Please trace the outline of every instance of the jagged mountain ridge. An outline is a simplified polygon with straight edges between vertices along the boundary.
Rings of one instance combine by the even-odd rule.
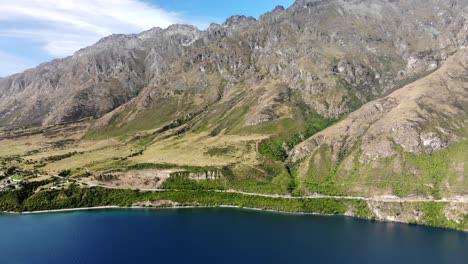
[[[165,29],[155,28],[140,34],[110,36],[89,47],[79,51],[71,57],[44,64],[23,73],[0,79],[0,126],[6,129],[27,126],[48,126],[87,118],[100,119],[98,126],[105,127],[117,122],[117,127],[147,115],[160,115],[165,117],[144,128],[156,127],[184,116],[210,109],[203,116],[210,121],[227,114],[226,104],[243,110],[236,117],[238,126],[250,126],[295,115],[293,95],[299,96],[311,110],[325,117],[335,117],[354,110],[363,103],[381,96],[420,76],[427,74],[439,66],[453,50],[467,43],[466,1],[392,1],[388,0],[316,1],[299,0],[287,9],[279,7],[257,19],[235,15],[221,25],[212,24],[205,32],[187,25],[175,25]],[[233,126],[231,121],[222,128]],[[163,114],[161,108],[168,109]]]

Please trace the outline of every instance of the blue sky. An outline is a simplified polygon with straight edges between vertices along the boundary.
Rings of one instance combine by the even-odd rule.
[[[192,24],[202,29],[206,28],[211,22],[222,23],[228,16],[239,14],[257,17],[262,14],[271,10],[277,5],[290,6],[295,0],[2,0],[0,11],[0,77],[23,71],[46,61],[71,55],[78,49],[91,45],[101,38],[113,33],[137,33],[156,26],[163,27],[176,23]]]

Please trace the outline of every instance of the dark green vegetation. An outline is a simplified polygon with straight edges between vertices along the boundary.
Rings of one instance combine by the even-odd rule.
[[[350,208],[356,208],[359,216],[371,215],[359,201],[351,201],[335,199],[286,199],[244,195],[233,193],[225,193],[195,190],[191,191],[143,192],[136,190],[123,190],[107,189],[98,187],[86,188],[81,188],[77,186],[72,186],[67,189],[59,190],[43,191],[36,193],[32,192],[33,186],[28,186],[21,189],[8,192],[0,193],[0,210],[15,212],[59,209],[116,205],[117,206],[130,206],[135,203],[146,201],[170,201],[178,203],[181,206],[212,206],[229,205],[242,207],[277,210],[288,212],[303,212],[329,214],[344,214]]]
[[[4,172],[5,176],[10,176],[14,175],[15,171],[16,173],[17,168],[15,167],[8,167],[10,168],[6,168],[8,169]]]
[[[71,173],[71,171],[69,170],[64,170],[60,172],[59,172],[58,176],[65,177],[69,176]]]
[[[295,95],[293,100],[295,101],[295,106],[299,109],[295,112],[296,122],[291,123],[289,129],[286,129],[275,136],[260,142],[258,146],[258,151],[265,159],[260,167],[256,168],[257,173],[251,171],[238,174],[243,175],[253,175],[258,174],[258,170],[264,171],[268,175],[273,175],[270,179],[257,180],[261,177],[254,179],[248,176],[236,181],[232,186],[237,189],[253,192],[270,193],[288,193],[299,196],[303,194],[302,190],[298,188],[298,180],[294,174],[294,170],[284,163],[289,155],[289,151],[303,141],[330,126],[336,123],[339,119],[333,119],[325,118],[311,111],[305,104],[299,96]],[[318,192],[333,195],[339,195],[339,192]],[[328,184],[323,187],[328,189]]]
[[[104,206],[115,206],[128,207],[140,202],[159,202],[158,207],[172,206],[174,202],[179,206],[232,206],[289,212],[305,213],[338,214],[350,213],[357,217],[373,219],[374,215],[369,209],[366,201],[346,199],[322,198],[318,199],[296,198],[291,199],[256,196],[210,191],[194,188],[194,190],[155,192],[144,192],[136,190],[126,190],[108,189],[97,187],[83,188],[73,185],[66,189],[34,192],[34,189],[50,181],[24,185],[21,189],[0,193],[0,211],[18,212],[46,210]],[[419,224],[458,229],[467,229],[467,217],[460,223],[447,220],[444,216],[442,211],[446,204],[442,203],[425,202],[410,204],[416,210],[421,210],[424,214],[423,220]],[[190,183],[185,182],[188,188]]]
[[[317,114],[313,114],[305,118],[303,126],[303,131],[293,134],[278,135],[278,136],[262,141],[259,145],[259,153],[270,159],[277,161],[285,161],[288,157],[288,152],[297,145],[306,139],[321,131],[337,122],[337,119],[328,119],[321,116]]]
[[[42,162],[50,162],[62,160],[73,156],[76,155],[81,154],[83,154],[75,151],[73,152],[72,152],[60,155],[50,156],[43,159],[42,158]]]
[[[211,148],[205,152],[210,156],[220,156],[232,153],[233,151],[233,147],[225,147],[219,148],[221,147],[214,147],[216,148]]]

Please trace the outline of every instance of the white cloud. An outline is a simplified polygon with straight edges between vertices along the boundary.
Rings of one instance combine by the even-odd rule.
[[[71,54],[79,49],[92,44],[103,37],[115,33],[136,33],[158,26],[163,28],[175,23],[190,23],[204,28],[205,24],[186,20],[180,14],[164,10],[141,0],[17,0],[7,0],[7,4],[2,1],[0,11],[0,37],[23,38],[34,41],[40,44],[43,50],[55,57],[63,57]]]

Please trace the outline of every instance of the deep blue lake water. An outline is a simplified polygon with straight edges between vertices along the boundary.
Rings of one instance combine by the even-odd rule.
[[[111,210],[89,211],[29,215],[0,215],[0,264],[19,263],[156,263],[356,263],[409,263],[413,264],[422,263],[468,263],[468,233],[401,224],[382,223],[337,216],[293,215],[223,208],[213,209],[122,210]]]

